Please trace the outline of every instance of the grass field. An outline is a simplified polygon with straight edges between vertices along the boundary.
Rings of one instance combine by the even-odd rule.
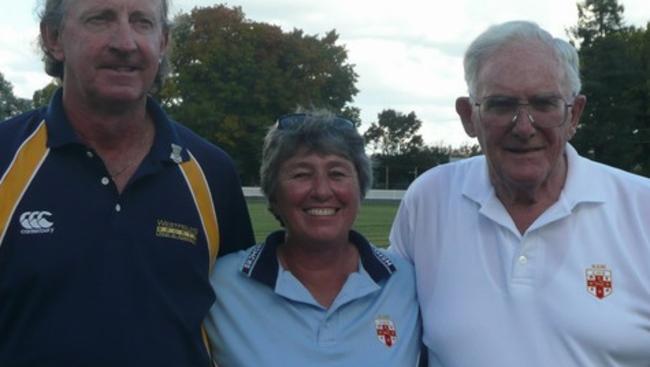
[[[368,200],[363,202],[360,212],[355,223],[354,228],[365,236],[371,242],[380,247],[386,247],[388,243],[388,236],[393,219],[399,205],[399,201]],[[256,242],[260,242],[272,231],[280,228],[278,222],[267,210],[265,200],[257,198],[247,198],[247,202],[255,233]]]

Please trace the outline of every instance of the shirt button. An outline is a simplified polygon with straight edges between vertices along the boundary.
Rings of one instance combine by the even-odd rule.
[[[108,177],[104,177],[101,179],[101,183],[106,186],[107,185],[111,182],[110,181]]]
[[[93,152],[91,151],[86,151],[86,154],[88,158],[93,158],[94,156]]]
[[[527,264],[528,260],[528,258],[527,257],[522,255],[518,258],[518,262],[522,265],[523,265]]]
[[[121,210],[121,206],[120,204],[116,204],[115,209],[116,212],[120,212]]]

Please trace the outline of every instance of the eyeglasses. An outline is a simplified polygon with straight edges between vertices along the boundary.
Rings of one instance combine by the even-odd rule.
[[[276,122],[277,129],[282,130],[288,129],[292,129],[302,124],[307,120],[314,117],[313,115],[306,113],[294,113],[290,114],[284,115],[278,118]],[[355,128],[353,122],[343,117],[336,116],[331,119],[331,122],[336,126],[350,128]]]
[[[562,98],[557,96],[545,97],[541,96],[530,98],[527,103],[520,102],[517,98],[504,96],[492,96],[486,98],[481,102],[474,103],[479,109],[479,115],[480,121],[486,125],[500,127],[504,127],[515,123],[521,111],[525,109],[526,115],[531,123],[542,128],[549,128],[561,126],[566,122],[569,108],[573,106]]]

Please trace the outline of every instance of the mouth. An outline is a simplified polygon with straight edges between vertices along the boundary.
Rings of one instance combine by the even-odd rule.
[[[545,148],[539,147],[507,147],[503,149],[510,153],[517,154],[525,154],[533,152],[541,151]]]
[[[335,215],[338,210],[333,208],[311,208],[304,211],[308,214],[314,216],[330,216]]]
[[[139,68],[134,66],[124,65],[104,65],[106,66],[102,66],[102,69],[108,70],[120,73],[131,73],[135,72],[140,69]]]

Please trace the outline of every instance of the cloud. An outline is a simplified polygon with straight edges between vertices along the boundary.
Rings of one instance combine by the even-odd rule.
[[[422,133],[428,143],[441,143],[457,145],[470,141],[465,135],[453,109],[455,98],[466,93],[462,68],[462,54],[471,40],[490,25],[513,19],[525,19],[535,21],[558,37],[567,38],[566,29],[574,25],[577,19],[576,1],[562,0],[502,0],[498,1],[456,0],[443,3],[420,0],[354,0],[242,0],[226,2],[227,6],[241,6],[248,19],[277,25],[288,31],[298,27],[308,34],[320,34],[335,29],[340,36],[340,43],[346,46],[350,60],[359,76],[357,87],[361,90],[354,100],[354,105],[362,109],[363,128],[373,122],[380,110],[392,108],[404,113],[414,111],[423,122]],[[38,52],[34,51],[33,42],[38,30],[31,1],[15,1],[0,14],[0,70],[14,86],[16,95],[29,98],[35,90],[44,87],[50,80],[44,73]],[[623,0],[626,23],[644,27],[650,18],[650,6],[646,0]],[[212,0],[172,0],[171,14],[190,11],[194,7],[212,6],[219,3]]]

